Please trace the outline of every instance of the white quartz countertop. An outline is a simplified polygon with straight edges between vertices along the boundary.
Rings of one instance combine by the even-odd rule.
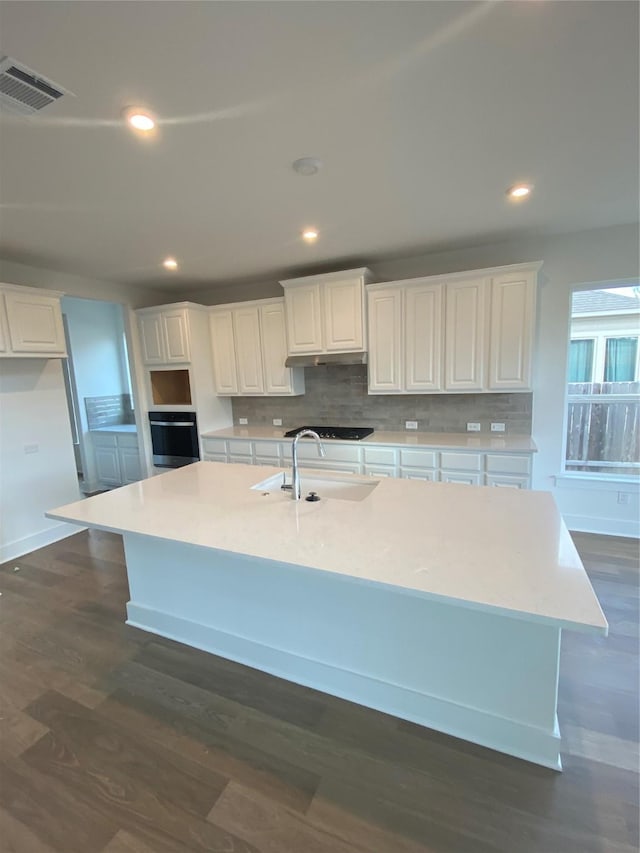
[[[376,431],[364,440],[341,442],[352,444],[367,444],[419,446],[434,448],[479,451],[525,452],[536,452],[537,448],[532,438],[525,435],[506,435],[497,437],[493,435],[457,433],[435,433],[412,431]],[[264,440],[291,441],[284,437],[284,433],[289,427],[276,428],[265,426],[235,426],[219,430],[202,433],[202,438],[238,438]],[[330,443],[337,443],[341,440],[329,439]]]
[[[606,633],[607,623],[551,493],[383,478],[364,501],[324,499],[316,503],[292,501],[287,493],[254,491],[251,487],[283,469],[239,464],[200,462],[47,512],[49,518],[121,533],[130,532],[344,575],[368,583],[384,584],[417,596],[454,601],[460,605],[579,630]]]
[[[137,433],[137,429],[136,424],[116,424],[118,425],[104,426],[91,430],[91,432],[97,433],[97,432],[120,433]]]

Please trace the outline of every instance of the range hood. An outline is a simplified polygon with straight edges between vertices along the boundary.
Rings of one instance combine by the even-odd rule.
[[[285,360],[285,367],[289,368],[302,367],[315,367],[325,365],[363,365],[367,363],[367,352],[362,351],[360,352],[336,353],[313,354],[290,356]]]

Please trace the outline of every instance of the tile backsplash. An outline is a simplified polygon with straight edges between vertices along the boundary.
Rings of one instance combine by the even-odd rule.
[[[89,397],[84,398],[89,430],[98,429],[102,427],[109,426],[134,423],[134,417],[130,394],[117,395]]]
[[[532,393],[433,394],[427,395],[367,395],[367,367],[363,365],[341,366],[333,365],[305,369],[306,394],[296,397],[242,397],[232,398],[234,424],[238,424],[240,418],[247,418],[249,425],[271,425],[274,418],[281,418],[284,427],[303,425],[337,425],[370,426],[380,430],[404,430],[406,420],[417,420],[419,431],[434,432],[466,432],[466,422],[480,422],[482,433],[489,432],[491,422],[504,422],[507,433],[531,435],[532,417]]]

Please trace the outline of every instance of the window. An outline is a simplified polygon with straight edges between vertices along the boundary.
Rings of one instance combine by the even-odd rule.
[[[568,362],[568,402],[565,471],[593,474],[600,477],[640,475],[640,370],[639,366],[640,288],[629,287],[604,290],[574,292],[572,304],[571,333]]]
[[[592,381],[594,341],[593,339],[573,339],[570,343],[569,383],[587,383]]]

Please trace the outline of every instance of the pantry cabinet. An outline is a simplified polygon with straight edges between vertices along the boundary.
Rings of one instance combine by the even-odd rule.
[[[301,368],[285,368],[285,361],[287,354],[284,308],[284,299],[276,298],[214,307],[210,309],[211,342],[215,383],[218,394],[228,396],[290,396],[304,393],[304,374]]]
[[[188,307],[188,303],[181,303],[176,305],[158,307],[150,309],[141,309],[137,311],[143,359],[144,363],[148,365],[179,363],[187,363],[191,361]]]
[[[364,287],[371,277],[370,271],[364,268],[281,281],[284,291],[288,354],[293,355],[316,354],[361,351],[366,350],[366,335]]]
[[[369,394],[410,393],[457,393],[530,390],[535,319],[536,276],[541,264],[523,264],[506,267],[371,285],[367,289],[369,353]]]
[[[0,357],[20,357],[59,358],[66,357],[66,348],[60,301],[62,293],[42,290],[38,288],[2,284],[0,288]]]

